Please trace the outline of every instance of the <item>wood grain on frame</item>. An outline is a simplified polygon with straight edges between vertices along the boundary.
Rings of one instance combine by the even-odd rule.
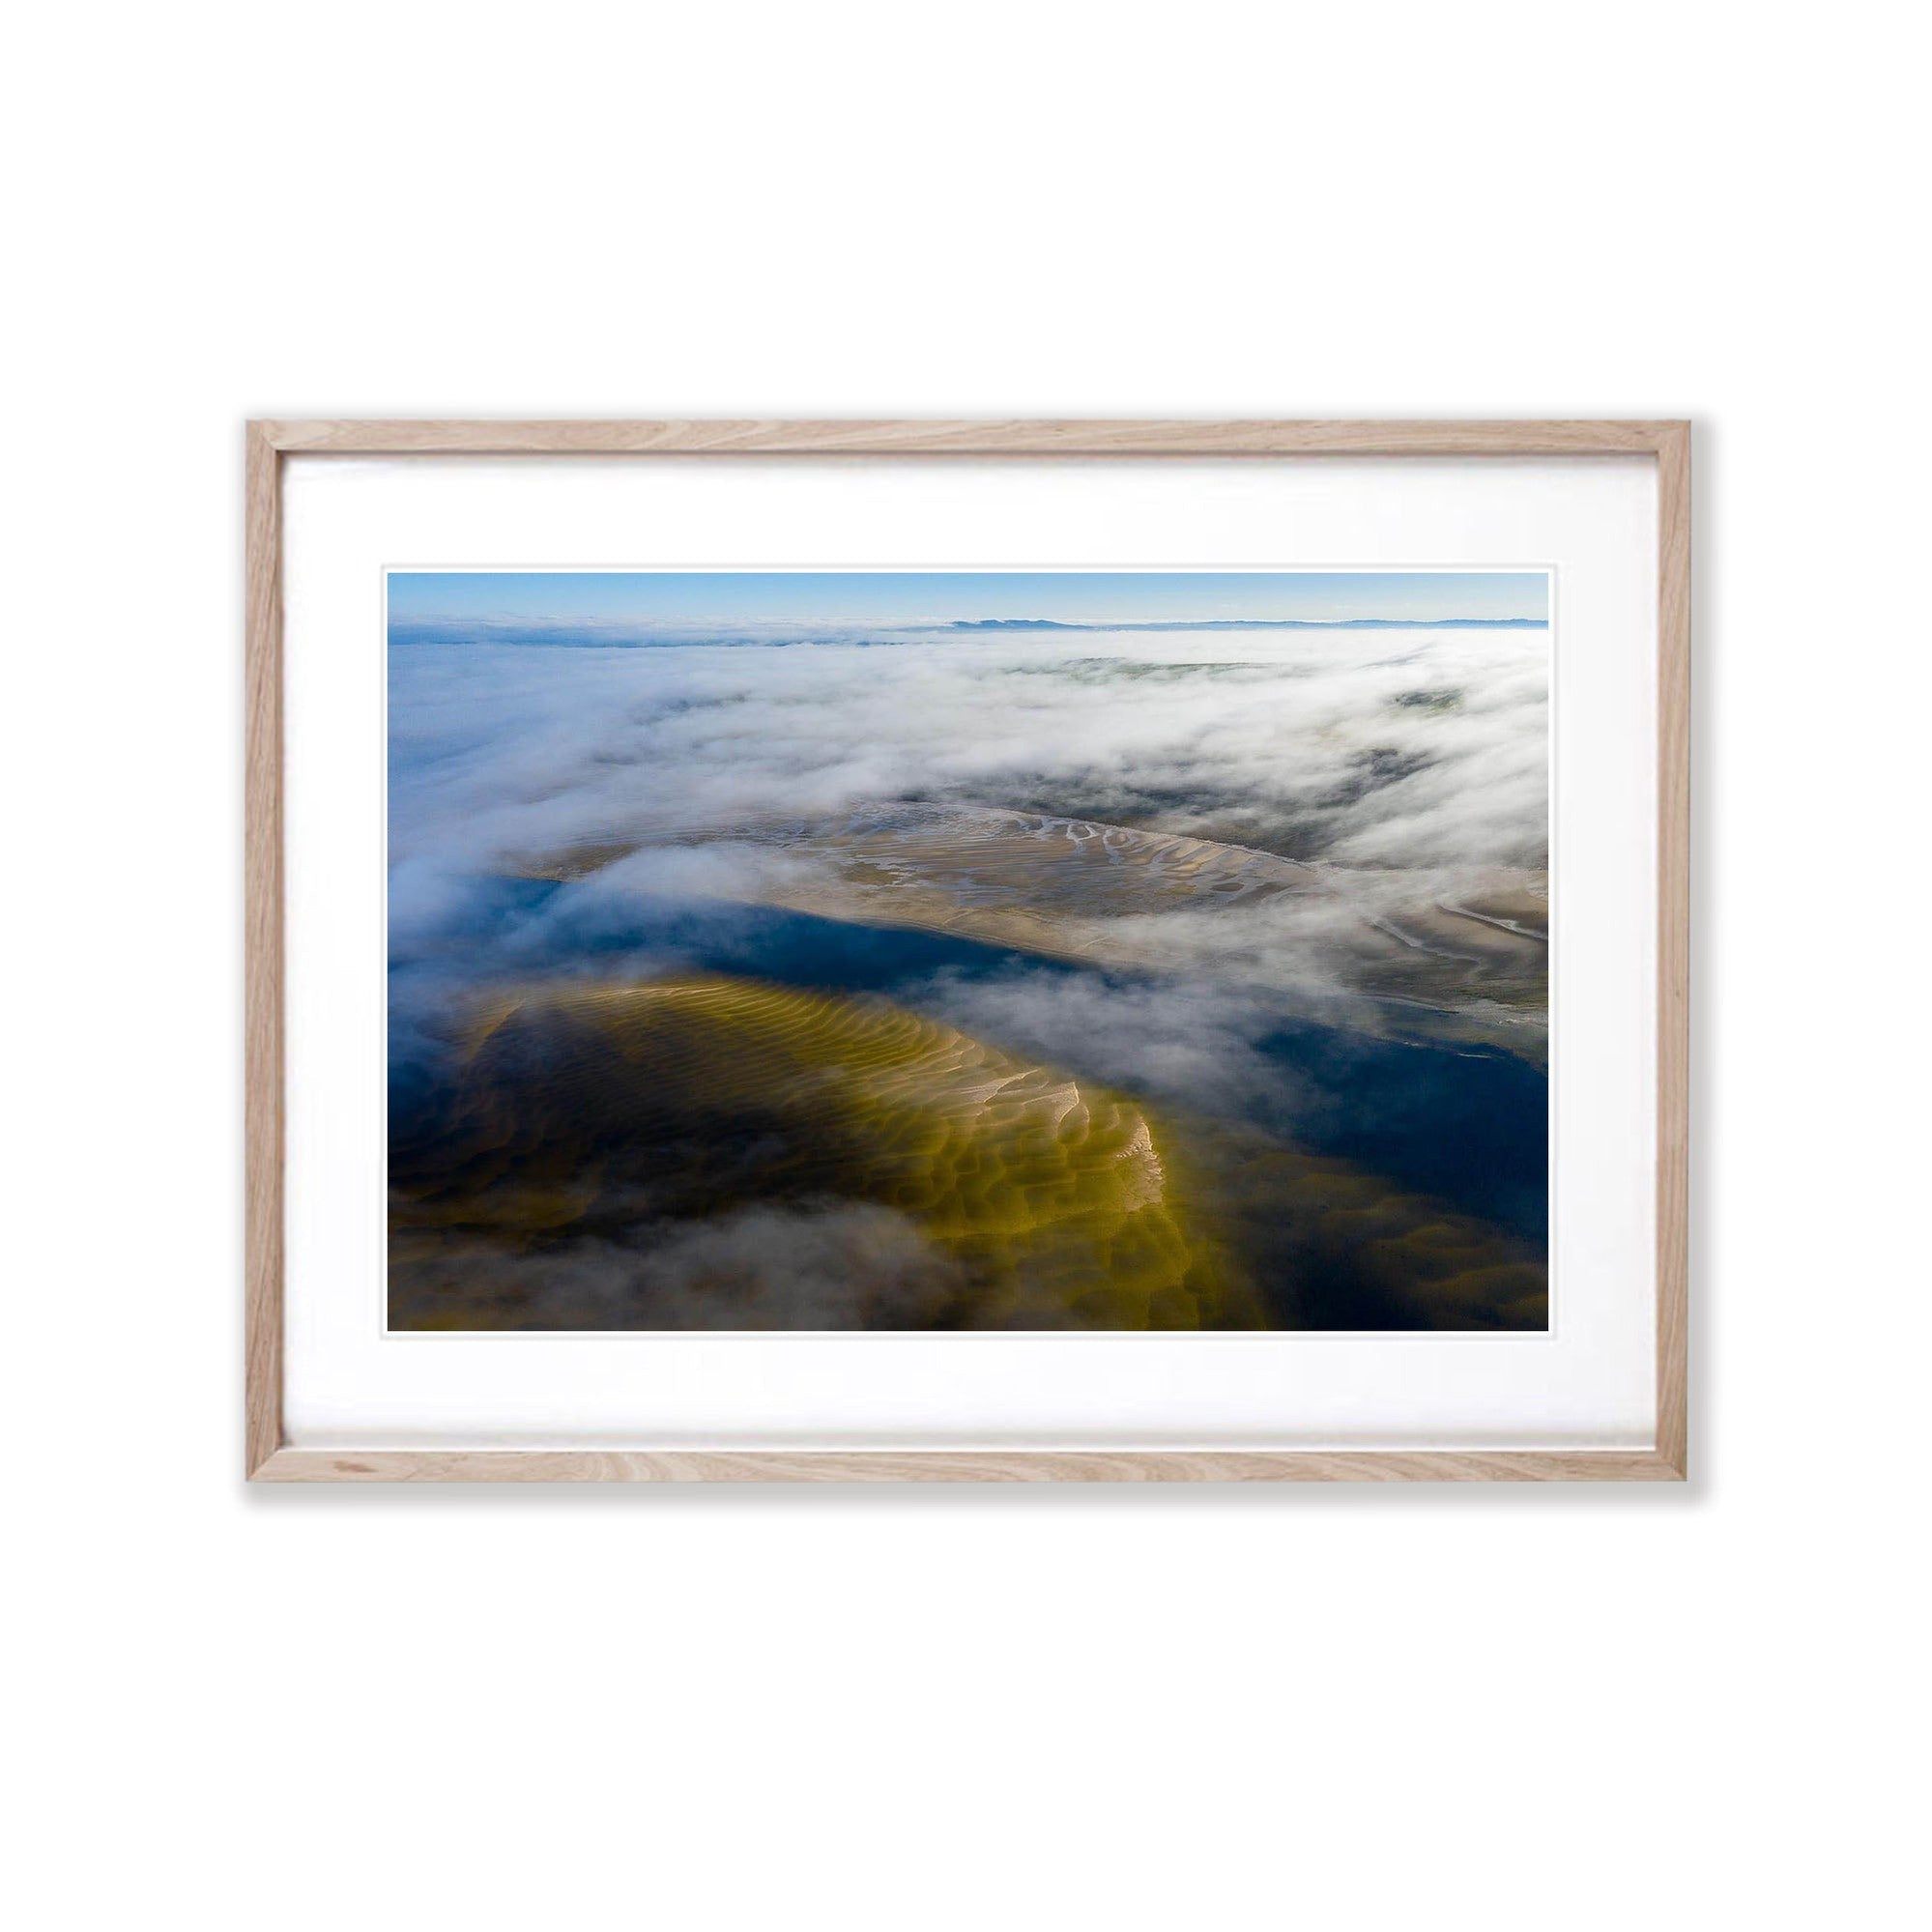
[[[1679,420],[1439,421],[927,421],[324,420],[255,420],[247,426],[245,503],[246,840],[246,1138],[245,1471],[250,1480],[298,1483],[589,1482],[1460,1482],[1680,1481],[1687,1473],[1689,733],[1689,424]],[[283,454],[586,454],[1027,457],[1446,456],[1653,455],[1658,463],[1657,1440],[1653,1450],[1361,1451],[1128,1450],[737,1451],[298,1449],[282,1443],[284,1143],[281,505],[279,457]]]
[[[928,1451],[799,1450],[577,1451],[518,1449],[476,1451],[377,1449],[367,1451],[284,1448],[252,1472],[256,1480],[278,1482],[441,1483],[446,1482],[908,1482],[1136,1483],[1181,1481],[1237,1482],[1448,1482],[1676,1481],[1683,1473],[1650,1451],[1485,1452],[1368,1452],[1045,1449]]]
[[[249,424],[245,486],[245,1287],[246,1461],[251,1474],[275,1454],[281,1442],[284,1233],[284,991],[282,765],[282,632],[279,456],[261,424]]]
[[[293,453],[398,454],[701,454],[952,456],[1281,456],[1284,455],[1533,456],[1660,453],[1685,425],[1666,421],[1370,421],[816,420],[293,420],[251,424],[277,450]]]
[[[1689,1000],[1690,666],[1690,425],[1674,424],[1658,451],[1658,913],[1657,1318],[1657,1452],[1680,1473],[1687,1468],[1687,1439]]]

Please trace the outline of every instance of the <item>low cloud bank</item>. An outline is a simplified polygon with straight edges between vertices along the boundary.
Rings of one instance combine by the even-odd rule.
[[[884,799],[994,804],[1139,824],[1362,867],[1543,865],[1546,862],[1547,632],[1540,628],[1091,633],[903,640],[880,648],[846,642],[550,649],[485,642],[410,645],[390,652],[392,889],[399,930],[433,914],[440,875],[498,870],[521,856],[646,836],[657,843],[791,820],[815,822]],[[639,859],[640,878],[674,860]]]
[[[523,1253],[481,1241],[452,1241],[433,1254],[391,1266],[391,1322],[402,1327],[430,1321],[451,1297],[469,1307],[509,1304],[521,1328],[734,1330],[914,1328],[930,1325],[963,1290],[964,1271],[905,1214],[862,1201],[801,1206],[756,1205],[699,1223],[648,1222],[617,1238],[584,1237]]]

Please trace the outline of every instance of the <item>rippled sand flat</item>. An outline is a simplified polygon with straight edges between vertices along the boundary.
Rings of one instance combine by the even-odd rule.
[[[391,1324],[400,1327],[777,1327],[792,1326],[1194,1328],[1296,1326],[1297,1267],[1312,1284],[1341,1269],[1411,1325],[1516,1326],[1543,1320],[1543,1270],[1525,1251],[1479,1224],[1335,1161],[1316,1160],[1264,1139],[1164,1115],[1094,1082],[1024,1060],[888,1003],[712,976],[632,983],[541,985],[490,995],[474,1011],[450,1084],[397,1136],[391,1158]]]
[[[909,926],[1077,961],[1136,969],[1207,971],[1244,984],[1403,1003],[1420,1032],[1489,1042],[1540,1061],[1546,1052],[1546,885],[1542,875],[1494,867],[1443,878],[1310,863],[1218,841],[989,807],[892,804],[822,823],[753,823],[678,835],[682,846],[725,843],[782,855],[784,863],[735,875],[733,891],[749,901],[857,923]],[[526,856],[521,867],[538,878],[580,879],[649,847],[647,841],[617,836],[558,853]]]

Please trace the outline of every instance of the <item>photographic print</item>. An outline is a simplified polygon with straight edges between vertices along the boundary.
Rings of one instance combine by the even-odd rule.
[[[1545,572],[1391,571],[390,571],[388,580],[389,881],[389,1324],[392,1330],[1542,1330],[1547,1326],[1549,583]]]

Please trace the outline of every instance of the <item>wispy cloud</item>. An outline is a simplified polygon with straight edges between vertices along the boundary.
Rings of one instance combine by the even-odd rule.
[[[512,855],[608,837],[722,830],[781,819],[815,820],[890,798],[995,804],[1121,821],[1366,866],[1542,865],[1546,851],[1547,641],[1540,628],[1353,632],[1106,633],[909,640],[885,655],[856,644],[699,646],[662,651],[531,650],[483,643],[398,649],[391,657],[391,841],[394,859],[488,870]]]

